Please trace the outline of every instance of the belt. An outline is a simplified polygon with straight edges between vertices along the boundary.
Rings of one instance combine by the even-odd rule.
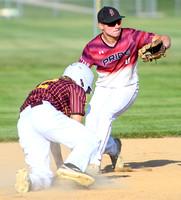
[[[32,108],[36,106],[44,104],[43,103],[42,99],[41,101],[36,102],[30,105],[31,107]]]

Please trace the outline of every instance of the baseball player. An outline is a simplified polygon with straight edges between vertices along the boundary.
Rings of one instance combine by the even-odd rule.
[[[81,63],[74,63],[66,68],[62,77],[55,79],[45,81],[41,83],[32,90],[20,109],[20,117],[17,124],[18,129],[19,141],[25,155],[25,159],[30,168],[30,172],[29,176],[25,168],[19,170],[16,175],[15,189],[20,193],[25,193],[31,190],[35,191],[47,188],[51,186],[53,175],[50,166],[49,152],[51,148],[58,169],[56,173],[59,178],[73,180],[82,185],[85,186],[91,185],[94,181],[92,177],[84,173],[90,160],[94,157],[100,144],[98,137],[85,127],[81,122],[85,112],[84,108],[86,103],[86,93],[92,93],[92,89],[91,87],[94,80],[94,76],[92,72],[88,67]],[[72,149],[64,164],[62,158],[59,144],[63,144]]]
[[[97,13],[98,25],[102,32],[86,45],[80,58],[79,62],[83,63],[91,68],[93,64],[97,66],[98,80],[97,78],[95,91],[89,104],[86,116],[86,121],[85,123],[86,127],[93,131],[101,140],[101,144],[95,157],[91,161],[87,169],[87,173],[92,174],[96,174],[100,172],[101,162],[103,153],[109,154],[112,160],[113,168],[115,167],[121,148],[121,143],[119,139],[110,137],[112,125],[112,123],[116,118],[122,114],[134,103],[139,89],[138,80],[138,73],[137,69],[138,65],[138,50],[142,48],[144,45],[157,40],[162,41],[165,49],[169,48],[171,44],[169,36],[146,32],[129,28],[122,28],[122,19],[126,16],[121,16],[115,8],[111,7],[104,7]]]

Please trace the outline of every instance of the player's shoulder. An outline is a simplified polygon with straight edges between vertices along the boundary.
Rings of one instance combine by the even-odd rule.
[[[140,31],[133,28],[122,28],[122,33],[131,33],[129,34],[134,33],[138,31]]]
[[[102,41],[101,38],[101,34],[98,35],[90,41],[87,45],[90,46],[90,45],[98,43]]]
[[[74,96],[78,96],[82,98],[83,96],[85,99],[86,94],[83,88],[77,84],[75,83],[70,85],[69,86],[70,91],[73,95],[74,93]]]
[[[126,37],[125,38],[129,37],[133,37],[133,38],[137,37],[138,38],[142,36],[142,35],[149,34],[147,35],[151,34],[148,32],[142,31],[144,30],[139,30],[132,28],[123,28],[122,31],[122,37]]]
[[[143,30],[132,28],[122,28],[122,32],[126,33],[135,34],[146,34],[144,33],[149,34],[151,33],[152,34],[155,34],[144,30]]]
[[[57,82],[57,87],[64,88],[64,91],[67,87],[67,90],[70,86],[75,84],[75,82],[74,82],[70,79],[69,78],[69,77],[64,76],[60,78],[58,84]]]
[[[60,78],[60,80],[61,84],[72,90],[80,91],[84,91],[85,90],[81,87],[73,80],[68,77],[64,77]]]
[[[75,81],[74,81],[70,78],[66,76],[62,76],[59,80],[59,83],[63,85],[76,85]]]

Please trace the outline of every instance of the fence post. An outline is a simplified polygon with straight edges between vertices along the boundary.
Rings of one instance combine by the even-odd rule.
[[[142,14],[142,0],[135,0],[136,6],[135,5],[136,9],[136,14],[137,16],[141,16]]]
[[[181,7],[180,4],[180,0],[175,0],[175,14],[176,16],[180,15],[180,11]]]
[[[150,12],[151,17],[155,17],[157,14],[157,0],[152,0],[150,1],[151,7],[151,14]]]
[[[101,0],[94,0],[94,12],[93,13],[94,17],[93,15],[94,23],[94,34],[93,32],[94,37],[98,34],[97,19],[97,14],[98,12],[101,8]]]

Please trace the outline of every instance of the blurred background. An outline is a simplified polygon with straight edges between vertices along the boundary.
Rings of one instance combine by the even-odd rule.
[[[66,51],[71,46],[72,53],[69,51],[71,55],[78,45],[83,47],[88,40],[99,33],[97,26],[97,22],[96,15],[99,9],[104,6],[114,6],[120,11],[121,15],[126,15],[125,24],[132,27],[165,34],[165,30],[160,29],[156,30],[152,29],[149,25],[149,20],[151,19],[156,22],[157,19],[161,20],[165,20],[164,24],[165,28],[171,25],[181,29],[177,21],[169,21],[170,18],[181,19],[181,0],[0,0],[0,22],[1,26],[0,35],[0,66],[15,65],[38,65],[58,65],[62,61],[62,57]],[[80,40],[82,35],[82,41],[75,42],[71,45],[66,39],[71,38],[69,39]],[[136,23],[133,21],[137,19]],[[85,42],[85,35],[87,39]],[[146,20],[146,26],[144,26]],[[65,39],[62,40],[63,36]]]

